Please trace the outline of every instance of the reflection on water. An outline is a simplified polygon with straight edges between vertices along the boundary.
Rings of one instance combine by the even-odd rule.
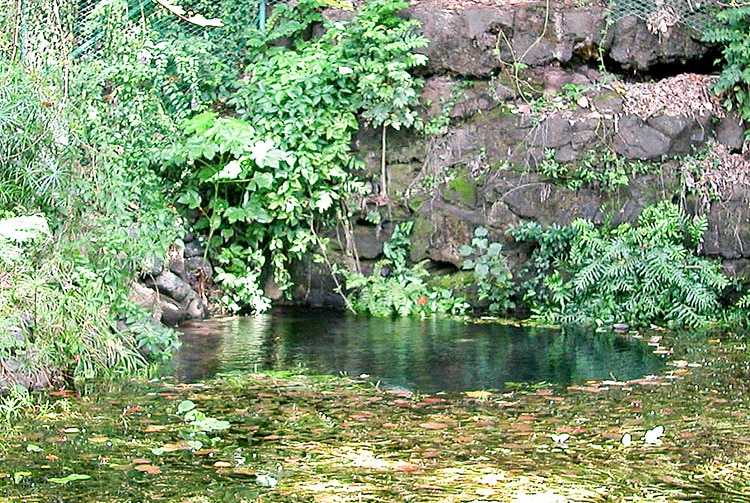
[[[503,389],[505,382],[548,382],[567,384],[595,379],[631,379],[659,371],[662,362],[641,341],[614,334],[598,334],[582,331],[523,328],[493,324],[467,324],[441,319],[381,319],[356,317],[340,313],[295,310],[291,311],[276,311],[253,318],[230,318],[206,320],[183,326],[183,345],[173,362],[177,377],[186,382],[193,382],[231,371],[285,370],[303,368],[312,373],[360,375],[365,373],[389,386],[401,386],[426,392],[490,389]]]

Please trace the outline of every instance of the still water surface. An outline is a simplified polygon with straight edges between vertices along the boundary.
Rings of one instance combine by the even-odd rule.
[[[194,382],[226,372],[304,369],[306,373],[337,374],[344,373],[354,377],[366,374],[383,386],[400,387],[425,392],[503,389],[510,383],[545,381],[565,385],[592,380],[609,379],[628,380],[659,372],[664,362],[641,340],[611,333],[598,334],[590,331],[525,328],[495,324],[471,324],[442,319],[396,319],[366,318],[324,311],[276,310],[258,317],[222,318],[191,323],[181,327],[183,345],[173,361],[176,377],[185,382]]]

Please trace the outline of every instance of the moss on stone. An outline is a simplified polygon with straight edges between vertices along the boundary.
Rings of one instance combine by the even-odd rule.
[[[454,179],[450,181],[448,185],[451,192],[456,197],[448,197],[448,199],[457,199],[457,202],[469,207],[474,207],[476,203],[477,189],[476,185],[473,180],[470,179],[469,174],[465,171],[461,171]]]

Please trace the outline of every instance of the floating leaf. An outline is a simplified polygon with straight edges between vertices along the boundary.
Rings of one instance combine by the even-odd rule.
[[[143,431],[146,433],[151,433],[161,431],[167,428],[167,426],[163,425],[149,425],[145,427]]]
[[[161,474],[162,472],[160,468],[156,465],[144,464],[140,464],[133,467],[137,471],[154,475]]]
[[[51,477],[47,479],[50,482],[58,484],[65,484],[76,481],[89,479],[92,478],[88,475],[82,474],[71,474],[65,477],[57,478]]]
[[[664,435],[665,430],[664,426],[660,425],[652,429],[647,431],[645,435],[645,443],[652,445],[661,445],[660,437]]]
[[[196,408],[196,404],[190,400],[183,400],[183,401],[179,403],[177,413],[179,414],[183,414]]]
[[[31,472],[21,471],[17,471],[19,472],[14,472],[13,477],[14,483],[16,484],[20,484],[23,479],[27,477],[29,477],[33,474]]]
[[[431,430],[440,430],[448,428],[449,426],[448,424],[437,422],[423,422],[425,423],[420,423],[419,426],[424,429]]]
[[[256,482],[259,486],[263,487],[272,488],[278,485],[278,480],[270,475],[263,474],[259,474],[256,478]]]

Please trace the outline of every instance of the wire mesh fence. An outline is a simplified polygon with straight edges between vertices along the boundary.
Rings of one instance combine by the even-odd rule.
[[[645,22],[652,33],[659,35],[667,35],[672,27],[680,25],[686,26],[699,35],[714,26],[716,22],[715,14],[721,7],[720,0],[617,0],[610,3],[608,11],[611,21],[617,21],[626,17],[633,16]]]

